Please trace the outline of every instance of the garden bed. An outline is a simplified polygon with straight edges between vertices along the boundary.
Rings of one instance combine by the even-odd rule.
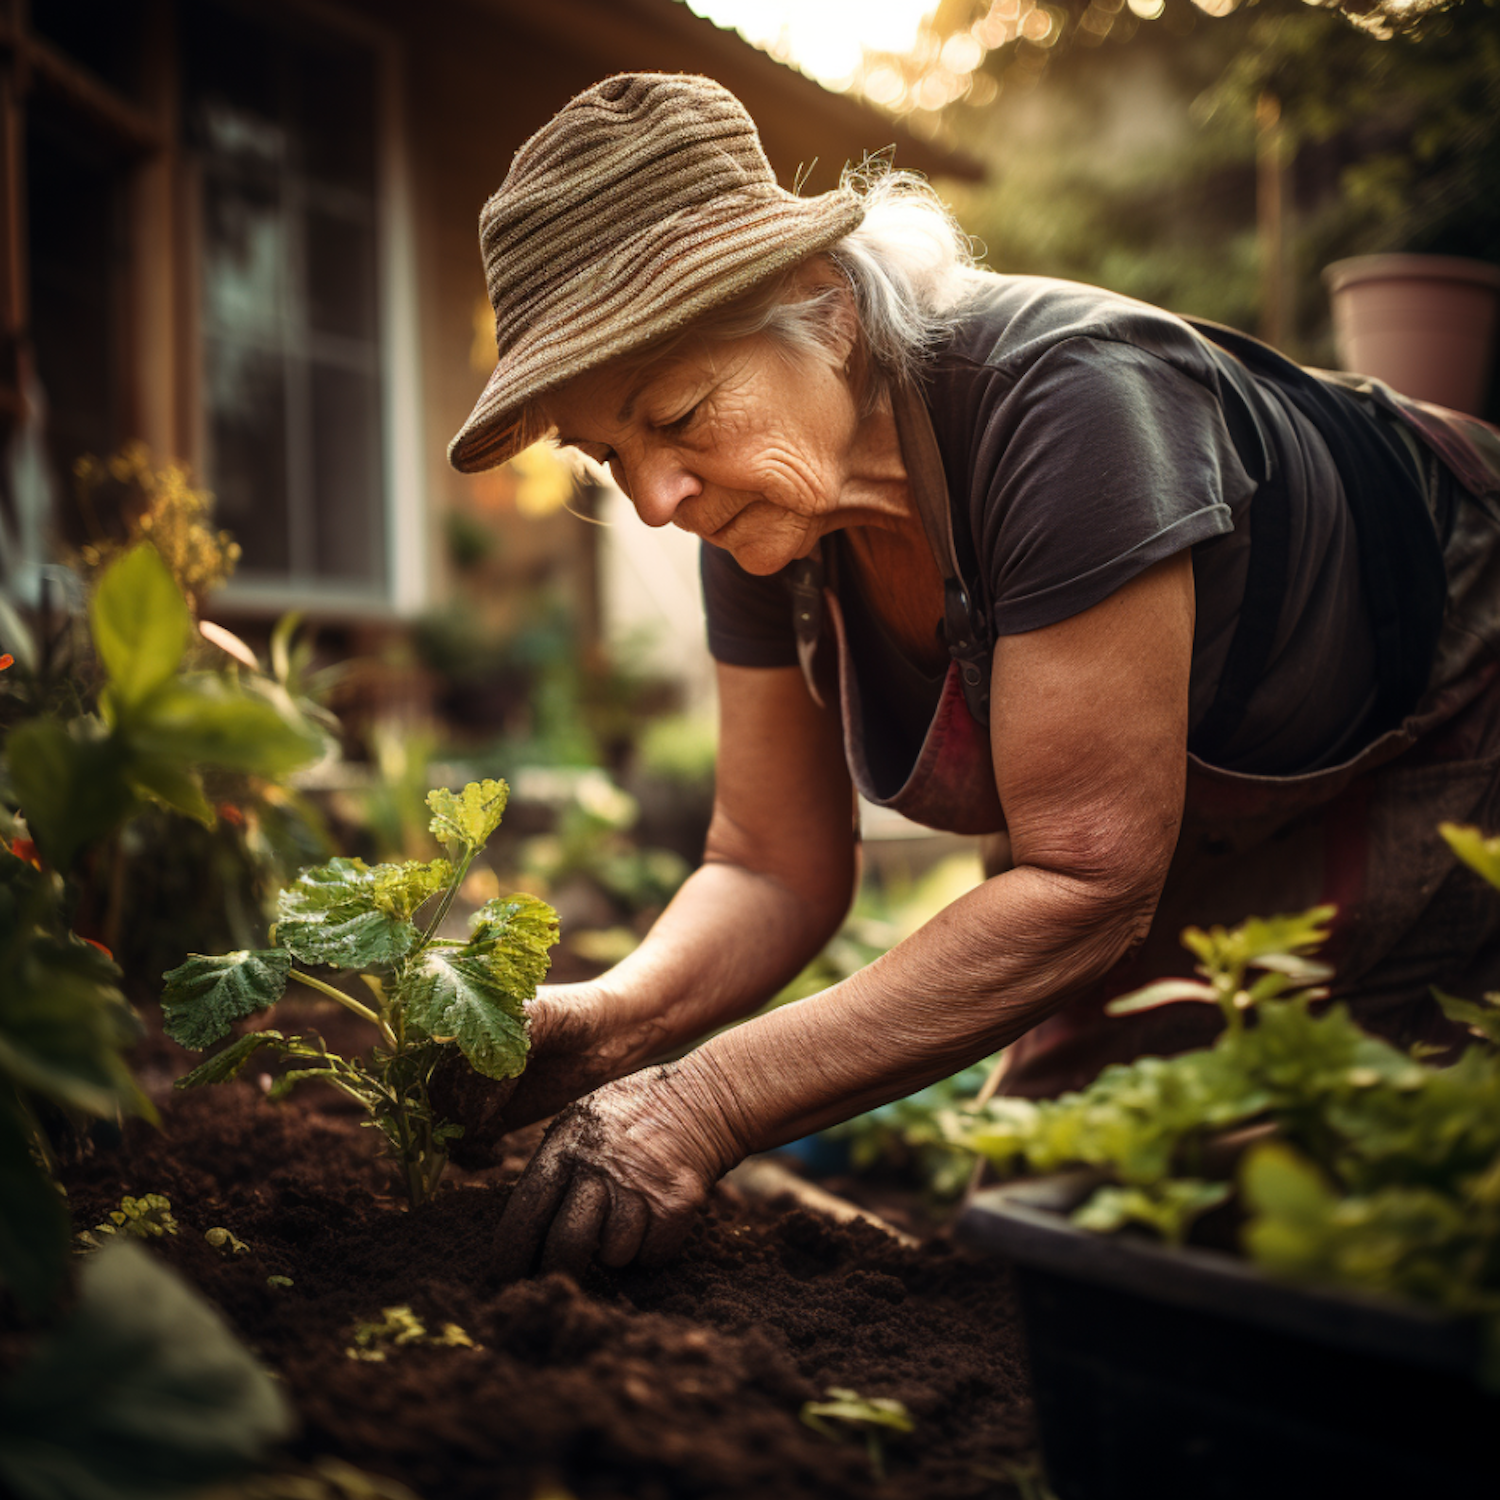
[[[500,1285],[488,1270],[498,1217],[537,1130],[514,1141],[507,1159],[483,1174],[452,1173],[431,1205],[408,1212],[373,1138],[332,1094],[313,1088],[273,1105],[250,1078],[229,1086],[162,1097],[163,1131],[131,1121],[119,1146],[100,1149],[65,1173],[76,1228],[98,1223],[126,1194],[163,1193],[181,1229],[155,1243],[159,1254],[208,1296],[265,1364],[282,1378],[302,1422],[295,1457],[334,1456],[407,1486],[424,1500],[650,1497],[980,1497],[1012,1494],[1007,1477],[1030,1467],[1035,1451],[1033,1419],[1009,1276],[997,1262],[972,1259],[939,1234],[914,1247],[866,1222],[837,1223],[786,1198],[757,1199],[722,1184],[680,1258],[664,1270],[591,1271],[580,1283],[560,1274]],[[885,1442],[886,1481],[876,1484],[862,1441],[832,1442],[799,1421],[800,1408],[833,1386],[904,1402],[916,1429]],[[349,1357],[357,1325],[374,1323],[391,1306],[408,1306],[430,1331],[456,1323],[477,1347],[403,1345],[378,1363]],[[227,1227],[248,1249],[227,1257],[203,1239],[209,1227]]]

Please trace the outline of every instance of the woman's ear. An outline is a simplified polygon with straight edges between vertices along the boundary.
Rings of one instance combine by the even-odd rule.
[[[824,316],[830,362],[838,366],[846,365],[857,350],[859,326],[854,296],[847,276],[829,256],[819,253],[801,265],[792,276],[793,298],[801,300],[820,299]]]

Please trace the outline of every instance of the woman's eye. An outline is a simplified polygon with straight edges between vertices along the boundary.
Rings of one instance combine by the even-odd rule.
[[[702,411],[703,402],[695,403],[679,416],[663,425],[663,430],[670,433],[681,433],[687,431]]]

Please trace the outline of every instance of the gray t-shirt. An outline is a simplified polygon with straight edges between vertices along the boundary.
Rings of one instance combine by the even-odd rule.
[[[962,324],[930,365],[922,390],[943,459],[966,582],[983,599],[996,635],[1044,628],[1089,608],[1157,561],[1191,547],[1197,599],[1189,720],[1196,726],[1214,700],[1244,596],[1254,481],[1240,456],[1226,414],[1226,365],[1233,358],[1173,315],[1097,288],[1042,278],[997,276],[966,308]],[[1214,758],[1234,770],[1287,775],[1339,761],[1363,743],[1376,696],[1375,651],[1361,586],[1356,537],[1340,480],[1321,437],[1267,378],[1244,379],[1290,501],[1289,573],[1270,657],[1243,719]],[[849,585],[854,571],[843,568],[840,594],[867,716],[862,733],[879,781],[898,786],[925,732],[942,680],[915,672],[880,626],[878,612]],[[789,597],[782,579],[747,575],[724,551],[704,546],[702,568],[710,650],[717,659],[745,667],[797,663]]]

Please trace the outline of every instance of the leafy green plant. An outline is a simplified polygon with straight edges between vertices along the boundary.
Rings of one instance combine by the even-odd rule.
[[[102,575],[89,608],[91,637],[104,677],[95,710],[64,717],[46,711],[17,725],[7,737],[6,760],[10,789],[43,858],[55,871],[70,873],[84,853],[146,807],[159,804],[211,827],[218,816],[203,787],[204,766],[280,776],[322,755],[326,741],[277,684],[265,679],[234,680],[217,671],[195,669],[187,657],[197,631],[188,605],[155,549],[144,543],[119,556]]]
[[[229,1035],[234,1022],[274,1007],[293,979],[331,998],[369,1024],[375,1035],[367,1058],[346,1058],[330,1051],[320,1035],[290,1036],[270,1029],[247,1032],[178,1081],[178,1088],[227,1081],[263,1049],[295,1064],[271,1085],[276,1098],[304,1080],[323,1080],[358,1101],[389,1143],[414,1206],[431,1196],[447,1163],[447,1144],[462,1128],[436,1118],[428,1090],[435,1068],[456,1048],[478,1072],[498,1080],[517,1076],[524,1068],[529,1042],[524,1006],[547,971],[558,928],[552,908],[522,894],[490,900],[471,916],[466,940],[444,937],[440,929],[474,860],[501,821],[509,791],[504,781],[488,780],[428,794],[432,834],[449,850],[449,858],[370,866],[357,859],[339,858],[307,870],[280,896],[273,948],[194,956],[167,974],[162,1001],[166,1033],[184,1046],[200,1050]],[[368,1003],[293,965],[297,962],[357,973],[368,992]]]
[[[51,1176],[60,1144],[93,1119],[116,1121],[128,1113],[154,1119],[154,1110],[131,1076],[125,1052],[141,1030],[121,988],[122,974],[109,952],[75,934],[90,929],[87,870],[144,812],[166,809],[211,826],[219,817],[203,783],[205,771],[232,769],[280,775],[321,755],[326,740],[275,685],[197,668],[190,654],[196,629],[186,600],[153,546],[140,543],[103,566],[87,614],[93,654],[73,659],[67,675],[48,663],[50,636],[38,643],[7,610],[11,662],[0,683],[0,973],[0,1275],[26,1309],[38,1315],[57,1300],[65,1282],[69,1217]],[[123,866],[110,859],[109,890],[123,883]]]
[[[1040,1103],[1006,1098],[943,1117],[946,1135],[1010,1173],[1087,1168],[1088,1192],[1073,1221],[1100,1232],[1144,1224],[1170,1242],[1182,1242],[1202,1212],[1237,1195],[1244,1252],[1275,1274],[1413,1300],[1482,1320],[1488,1343],[1484,1379],[1500,1386],[1500,1050],[1473,1045],[1448,1067],[1433,1066],[1422,1047],[1408,1053],[1363,1031],[1340,1003],[1315,1011],[1326,971],[1306,955],[1324,939],[1330,907],[1302,914],[1183,934],[1184,943],[1199,959],[1199,979],[1166,980],[1111,1005],[1116,1014],[1183,1000],[1219,1006],[1227,1025],[1212,1047],[1168,1058],[1148,1057],[1108,1068],[1085,1090]],[[1455,849],[1488,878],[1500,881],[1500,841],[1479,841],[1473,831],[1444,829]],[[1439,996],[1450,1016],[1488,1037],[1497,1010]]]

